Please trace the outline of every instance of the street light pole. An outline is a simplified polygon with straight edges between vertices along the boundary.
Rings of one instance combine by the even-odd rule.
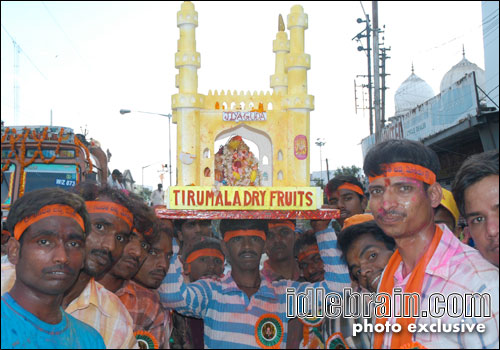
[[[169,114],[169,135],[169,169],[168,167],[169,173],[169,182],[170,188],[172,185],[172,170],[171,153],[171,138],[170,127],[172,114]]]
[[[125,114],[133,112],[140,113],[151,114],[163,116],[169,118],[169,169],[169,181],[171,187],[172,185],[172,172],[171,151],[171,127],[170,127],[172,115],[170,114],[163,114],[150,112],[140,111],[133,111],[125,109],[120,109],[120,114]],[[143,169],[144,171],[144,166]]]
[[[325,143],[324,139],[317,138],[315,144],[320,147],[320,164],[321,174],[320,172],[321,187],[323,187],[323,183],[322,164],[322,146],[324,146],[326,142]]]
[[[142,188],[144,188],[144,169],[149,167],[155,164],[156,164],[158,163],[153,163],[142,167]]]

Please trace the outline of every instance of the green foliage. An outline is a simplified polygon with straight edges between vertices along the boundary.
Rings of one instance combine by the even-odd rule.
[[[143,189],[138,191],[138,195],[142,197],[146,203],[149,203],[151,197],[152,191],[150,189],[146,188],[141,188]]]
[[[314,187],[322,187],[321,180],[320,178],[313,178],[312,180],[314,183]]]
[[[361,174],[361,168],[358,167],[354,165],[350,166],[352,167],[346,167],[342,166],[334,171],[334,177],[341,175],[349,176],[353,176],[356,177]]]

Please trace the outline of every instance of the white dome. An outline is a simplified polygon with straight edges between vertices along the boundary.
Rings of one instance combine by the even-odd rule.
[[[395,94],[394,101],[395,99],[395,115],[399,115],[404,114],[419,105],[434,97],[435,95],[433,89],[422,79],[417,76],[413,73],[400,85]]]
[[[446,73],[442,79],[440,86],[440,91],[446,90],[448,88],[454,83],[462,78],[466,75],[474,71],[476,75],[476,81],[478,85],[484,89],[485,83],[485,74],[484,70],[479,67],[475,64],[465,59],[465,53],[463,59],[459,63],[455,65]]]

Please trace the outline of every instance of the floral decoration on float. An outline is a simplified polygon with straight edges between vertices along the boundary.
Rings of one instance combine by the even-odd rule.
[[[241,136],[234,136],[225,145],[220,147],[219,151],[215,155],[215,177],[216,185],[231,186],[260,186],[261,178],[258,161]]]

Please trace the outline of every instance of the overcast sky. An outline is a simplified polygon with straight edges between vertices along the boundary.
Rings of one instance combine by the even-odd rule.
[[[161,163],[168,163],[168,118],[136,113],[123,116],[118,113],[122,108],[167,114],[171,112],[171,95],[176,93],[174,58],[179,37],[176,18],[182,2],[11,2],[1,1],[1,113],[6,125],[14,125],[14,48],[11,37],[15,39],[22,51],[19,57],[19,125],[40,125],[49,123],[52,108],[54,125],[71,127],[77,132],[87,128],[88,136],[100,141],[104,150],[109,149],[113,155],[110,162],[110,169],[131,169],[134,178],[140,185],[142,167],[155,164],[144,169],[144,184],[156,187]],[[308,93],[315,96],[315,109],[311,114],[311,171],[320,169],[319,148],[313,144],[317,138],[324,138],[323,160],[328,157],[331,171],[339,166],[362,165],[361,140],[369,134],[368,110],[355,113],[354,98],[354,79],[360,85],[367,82],[355,76],[367,73],[366,53],[357,51],[359,44],[351,39],[364,29],[364,23],[358,24],[355,19],[364,17],[363,8],[371,16],[371,2],[308,2],[301,3],[309,17],[309,28],[305,33],[305,52],[311,55],[311,69],[308,73]],[[391,47],[387,64],[387,117],[394,115],[394,92],[411,73],[412,62],[416,74],[427,82],[437,95],[442,76],[461,59],[464,44],[467,59],[484,69],[484,53],[482,35],[481,2],[392,2],[379,2],[379,26],[385,25],[385,47]],[[282,14],[285,20],[295,2],[193,2],[200,18],[196,32],[197,50],[201,55],[201,67],[198,71],[200,94],[207,94],[208,90],[271,91],[268,77],[274,73],[275,56],[271,48],[278,28],[278,14]],[[176,127],[172,124],[172,158],[176,157]]]

